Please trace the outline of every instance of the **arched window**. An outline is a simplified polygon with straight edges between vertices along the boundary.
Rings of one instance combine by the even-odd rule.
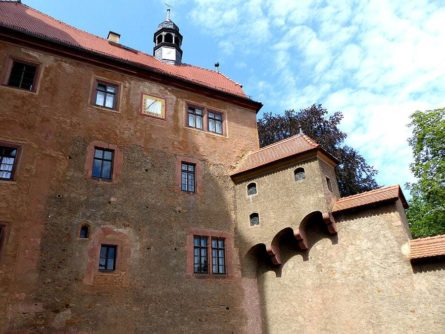
[[[168,33],[166,34],[165,35],[164,41],[168,43],[173,43],[173,38],[172,34]]]
[[[89,235],[89,226],[87,225],[82,225],[80,230],[79,237],[79,238],[84,239],[88,239]]]
[[[248,184],[247,188],[247,192],[249,196],[252,195],[257,194],[257,188],[256,183],[251,183],[249,184]]]
[[[157,38],[157,44],[163,43],[162,42],[162,35],[158,35]]]
[[[259,214],[257,213],[252,213],[250,216],[250,226],[255,226],[259,225],[260,221],[259,220]]]
[[[300,167],[301,168],[297,168],[294,172],[294,176],[296,182],[297,181],[305,179],[305,173],[304,169]]]

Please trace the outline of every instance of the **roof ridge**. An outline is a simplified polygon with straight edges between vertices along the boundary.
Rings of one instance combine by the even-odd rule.
[[[297,134],[292,136],[281,140],[268,145],[261,148],[254,152],[252,152],[252,154],[274,147],[286,142],[290,141],[299,137],[306,136],[303,134]],[[308,143],[315,146],[314,148],[319,146],[319,144],[315,143],[316,144],[309,142]],[[304,137],[303,138],[304,140]]]
[[[394,188],[399,188],[400,190],[400,186],[397,184],[398,185],[386,186],[382,187],[364,192],[357,194],[352,195],[340,198],[335,202],[337,203],[348,200],[362,197],[367,196],[373,193],[378,193],[389,190],[389,189]]]
[[[422,241],[436,239],[445,238],[445,234],[441,234],[441,235],[432,236],[420,238],[415,239],[411,239],[410,242],[415,242],[420,241],[418,242]]]
[[[183,63],[178,66],[184,66],[182,65],[189,66],[203,70],[210,72],[214,74],[217,74],[222,76],[228,80],[241,87],[242,89],[243,85],[228,77],[224,74],[220,72],[210,69],[200,66],[190,64],[186,63]]]

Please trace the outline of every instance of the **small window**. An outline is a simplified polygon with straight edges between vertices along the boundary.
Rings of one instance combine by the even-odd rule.
[[[95,103],[98,106],[107,108],[112,109],[116,109],[117,103],[117,98],[118,88],[116,85],[108,84],[101,82],[97,82],[96,88]]]
[[[99,267],[99,271],[110,272],[115,270],[117,251],[117,246],[113,245],[101,245],[100,254]]]
[[[192,107],[188,107],[188,126],[194,128],[201,129],[202,131],[203,127],[203,110],[198,108]]]
[[[247,192],[249,196],[252,195],[258,194],[257,193],[257,188],[256,183],[252,183],[248,184],[247,188]]]
[[[252,213],[250,216],[250,226],[255,226],[259,225],[260,221],[259,220],[259,214],[257,213]]]
[[[215,274],[224,274],[226,273],[225,268],[225,240],[221,238],[212,238],[212,273]]]
[[[1,146],[0,147],[0,179],[3,180],[13,180],[17,159],[18,152],[18,148],[13,147]]]
[[[87,225],[82,225],[80,230],[79,237],[79,238],[84,239],[88,239],[89,237],[89,226]]]
[[[326,177],[327,186],[330,192],[332,192],[332,186],[331,181],[329,177]]]
[[[223,127],[222,114],[220,113],[212,112],[208,112],[208,131],[211,132],[219,134],[222,134],[223,132]]]
[[[198,273],[207,274],[208,272],[208,253],[207,249],[208,245],[208,237],[206,236],[194,236],[194,273]]]
[[[157,44],[163,43],[162,42],[162,35],[158,35],[157,38]]]
[[[182,162],[181,165],[181,190],[185,192],[195,192],[195,179],[196,165],[194,164]]]
[[[168,33],[166,35],[165,33],[164,41],[167,43],[173,43],[173,38],[172,34]]]
[[[143,114],[160,118],[165,118],[165,102],[163,99],[144,94],[143,95],[143,108],[142,112]]]
[[[94,178],[105,180],[111,180],[112,178],[113,164],[113,160],[114,152],[115,151],[101,148],[95,148],[94,155],[93,163],[92,176]]]
[[[0,225],[0,255],[3,247],[3,245],[4,241],[6,232],[6,226],[1,224]]]
[[[299,181],[305,179],[305,170],[302,168],[298,168],[294,171],[294,175],[295,181]]]
[[[35,81],[37,70],[37,66],[35,65],[27,64],[16,61],[14,61],[12,66],[11,71],[8,82],[8,86],[14,87],[26,90],[31,91],[35,90]]]

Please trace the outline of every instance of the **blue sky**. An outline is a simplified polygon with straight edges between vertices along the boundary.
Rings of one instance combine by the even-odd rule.
[[[219,62],[221,72],[243,85],[247,94],[264,104],[262,111],[280,113],[287,109],[300,109],[319,102],[330,111],[340,111],[345,115],[341,127],[348,135],[347,143],[357,149],[379,172],[377,179],[381,185],[402,184],[413,180],[408,168],[412,159],[407,140],[410,135],[409,116],[413,111],[445,107],[445,1],[371,0],[314,1],[296,0],[168,0],[173,12],[172,17],[183,33],[183,62],[212,69],[215,62]],[[153,34],[157,26],[165,17],[165,1],[120,0],[106,1],[100,0],[88,1],[24,0],[23,2],[60,20],[97,35],[106,37],[109,29],[120,33],[123,44],[151,54],[153,46]]]

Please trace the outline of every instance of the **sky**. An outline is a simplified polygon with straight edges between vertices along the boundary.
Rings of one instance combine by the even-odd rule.
[[[407,141],[411,134],[409,116],[415,111],[445,107],[445,0],[419,0],[344,0],[338,1],[294,0],[166,0],[172,9],[172,20],[178,25],[183,36],[183,62],[211,69],[219,62],[221,72],[242,85],[251,98],[264,104],[259,117],[265,112],[281,113],[289,109],[299,110],[320,103],[330,112],[340,111],[345,115],[340,127],[348,136],[346,143],[356,149],[379,171],[377,182],[382,186],[415,181],[408,167],[412,160],[411,150]],[[121,44],[152,54],[153,36],[158,24],[164,20],[166,9],[165,1],[151,0],[96,0],[92,1],[24,0],[22,2],[62,21],[99,36],[106,37],[110,30],[121,33]]]

